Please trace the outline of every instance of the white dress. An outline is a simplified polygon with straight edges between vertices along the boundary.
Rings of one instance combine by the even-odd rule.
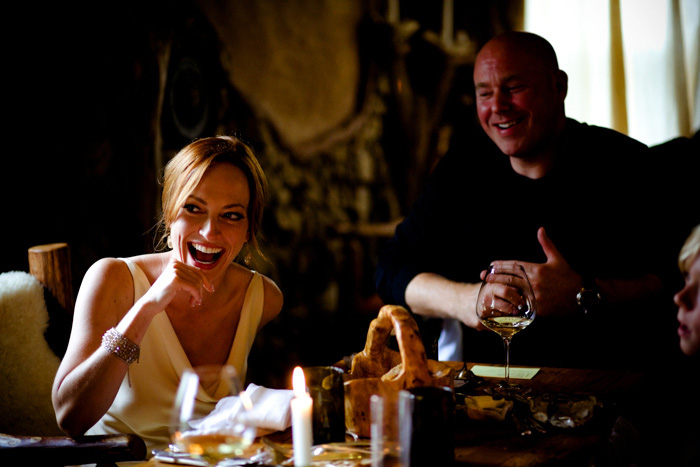
[[[171,411],[181,376],[184,370],[192,367],[179,341],[166,313],[162,312],[156,315],[148,328],[140,345],[140,361],[130,365],[128,376],[124,378],[115,400],[105,415],[89,430],[86,434],[107,434],[130,433],[138,435],[145,441],[150,456],[151,449],[164,449],[170,442],[169,427]],[[247,361],[262,315],[264,293],[262,277],[255,271],[246,293],[237,329],[227,362],[235,367],[243,383],[247,368]],[[123,259],[130,269],[133,278],[135,294],[134,302],[144,295],[151,285],[143,271],[132,261]],[[197,412],[208,413],[213,409],[217,401],[229,394],[217,393],[211,396],[199,388]]]

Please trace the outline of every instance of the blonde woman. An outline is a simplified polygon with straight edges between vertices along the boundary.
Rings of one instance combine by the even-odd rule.
[[[59,426],[70,435],[110,433],[134,433],[142,437],[150,449],[162,447],[169,442],[168,424],[170,412],[182,372],[193,366],[230,363],[245,378],[247,358],[257,332],[281,311],[283,295],[273,281],[237,262],[238,258],[258,249],[258,237],[265,200],[266,179],[250,148],[232,136],[198,139],[180,151],[167,165],[164,176],[162,201],[164,238],[169,248],[165,251],[128,258],[107,258],[99,260],[86,273],[76,301],[74,322],[68,349],[55,378],[53,400]]]

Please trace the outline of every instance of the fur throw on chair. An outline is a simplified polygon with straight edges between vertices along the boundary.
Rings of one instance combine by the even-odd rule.
[[[12,271],[0,274],[0,433],[19,435],[52,436],[64,435],[57,425],[51,399],[51,391],[54,377],[61,361],[48,345],[44,335],[48,326],[49,316],[44,298],[43,286],[30,274],[18,271]]]

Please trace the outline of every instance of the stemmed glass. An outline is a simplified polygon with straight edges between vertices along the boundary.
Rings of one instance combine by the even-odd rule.
[[[256,429],[247,423],[247,416],[252,407],[250,399],[242,389],[242,385],[235,369],[229,365],[212,365],[186,369],[182,375],[173,409],[170,429],[172,442],[171,450],[188,453],[195,457],[201,457],[213,465],[225,458],[242,457],[246,455],[246,448],[250,447],[256,437]]]
[[[476,313],[481,322],[489,329],[497,333],[502,337],[505,349],[505,380],[495,387],[495,391],[500,394],[506,396],[512,395],[523,391],[522,387],[510,383],[509,373],[510,369],[510,362],[509,353],[511,340],[514,335],[528,326],[535,319],[536,309],[534,295],[531,285],[523,267],[518,264],[507,264],[497,266],[491,264],[482,282],[478,295],[476,306]]]

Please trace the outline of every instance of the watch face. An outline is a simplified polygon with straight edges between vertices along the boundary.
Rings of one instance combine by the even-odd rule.
[[[576,296],[578,305],[583,308],[584,312],[588,312],[594,309],[599,305],[601,301],[601,297],[599,293],[595,290],[586,289],[582,289]]]

